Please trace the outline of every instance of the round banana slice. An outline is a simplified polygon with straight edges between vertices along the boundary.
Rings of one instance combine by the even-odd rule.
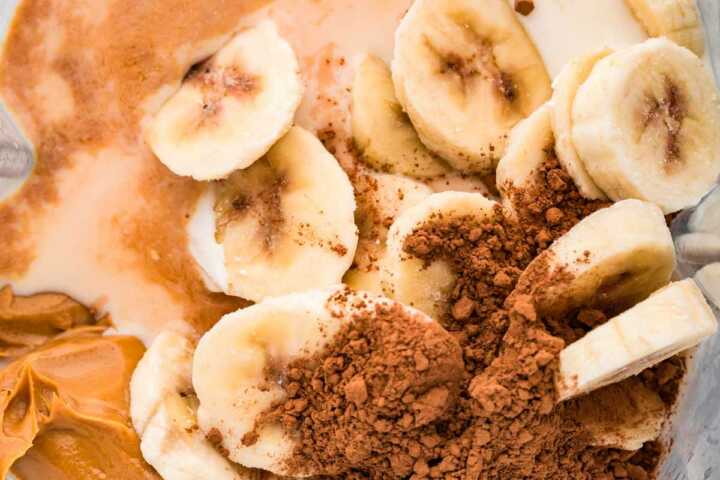
[[[274,298],[225,316],[201,338],[195,353],[193,367],[193,382],[200,402],[198,417],[203,431],[216,431],[231,459],[245,466],[259,468],[281,475],[306,476],[318,473],[291,471],[288,465],[297,443],[293,433],[278,423],[258,423],[260,415],[287,397],[282,385],[284,371],[290,362],[319,353],[331,342],[343,326],[349,324],[358,314],[370,319],[379,305],[398,306],[386,298],[351,292],[345,289],[331,289],[324,291],[313,291]],[[406,321],[426,324],[434,331],[426,333],[436,338],[444,330],[425,315],[407,307],[401,306],[408,315]],[[457,362],[461,362],[459,349],[452,355],[458,355]],[[252,433],[254,438],[250,442],[247,435]],[[396,328],[404,328],[400,321]]]
[[[455,283],[456,277],[448,264],[440,259],[428,265],[422,260],[404,251],[405,243],[408,237],[418,229],[430,222],[468,216],[480,219],[494,214],[496,203],[477,193],[444,192],[431,195],[417,205],[407,210],[393,223],[388,234],[387,251],[381,262],[381,277],[383,290],[387,296],[418,309],[438,320],[447,310],[447,299]]]
[[[405,109],[425,145],[461,171],[486,173],[492,170],[504,151],[506,135],[516,123],[527,116],[550,97],[550,80],[540,56],[506,0],[415,0],[397,30],[392,71],[397,97]]]
[[[720,309],[720,263],[712,263],[704,267],[697,272],[694,277],[695,280],[715,307]]]
[[[353,267],[344,277],[344,283],[356,290],[382,293],[379,262],[385,252],[387,233],[390,226],[401,213],[416,205],[433,193],[432,189],[424,184],[403,176],[380,173],[372,173],[359,177],[356,186],[358,206],[355,219],[359,229],[359,241]]]
[[[555,138],[555,151],[560,163],[574,181],[582,195],[589,199],[606,199],[607,197],[591,178],[578,155],[572,140],[572,112],[574,100],[579,87],[585,82],[597,62],[611,53],[608,48],[576,59],[567,63],[553,82],[552,108],[551,113],[552,127]]]
[[[266,20],[253,28],[242,31],[211,58],[191,71],[178,91],[164,105],[149,125],[146,136],[149,145],[160,160],[176,174],[206,180],[225,178],[235,170],[248,167],[264,155],[273,144],[289,130],[303,93],[297,58],[289,44],[280,37],[274,24]]]
[[[651,39],[643,43],[614,53],[597,62],[589,77],[579,88],[573,104],[572,123],[572,140],[588,172],[600,189],[614,200],[633,198],[650,201],[660,206],[665,213],[671,213],[695,204],[711,188],[720,171],[720,102],[712,79],[700,60],[688,50],[665,39]]]
[[[235,173],[226,180],[213,185],[208,193],[200,201],[188,225],[190,250],[209,281],[208,285],[229,294],[255,301],[271,296],[338,284],[352,263],[358,240],[357,228],[354,222],[355,200],[351,183],[335,159],[312,134],[295,126],[259,161],[247,169]]]
[[[197,399],[194,395],[191,382],[192,364],[192,346],[188,340],[176,333],[164,332],[156,338],[139,363],[133,375],[130,387],[130,408],[133,424],[141,439],[140,449],[146,461],[155,468],[164,480],[195,480],[199,478],[211,478],[221,480],[255,480],[260,478],[257,473],[245,470],[225,459],[206,438],[204,433],[200,431],[196,419]]]
[[[717,321],[703,294],[691,278],[671,284],[656,292],[647,299],[593,330],[584,337],[565,348],[560,354],[560,364],[557,379],[557,392],[561,401],[628,378],[660,362],[694,346],[717,331]]]
[[[425,178],[449,173],[449,166],[426,148],[422,143],[396,97],[390,70],[382,60],[374,56],[366,56],[357,68],[352,88],[352,130],[355,142],[363,157],[372,167],[382,171],[407,175],[418,178]]]
[[[720,236],[720,188],[715,188],[711,193],[707,195],[699,205],[695,208],[688,221],[688,228],[693,232],[698,232],[713,233]]]
[[[696,265],[705,265],[716,262],[720,262],[720,236],[712,233],[696,232],[682,235],[676,239],[677,254],[680,261],[690,263]]]
[[[658,207],[649,203],[636,200],[625,200],[598,211],[585,218],[534,260],[520,277],[516,291],[532,295],[539,313],[555,317],[563,315],[577,308],[597,306],[621,310],[643,299],[670,281],[675,262],[673,242],[662,213]]]
[[[653,37],[664,36],[680,45],[690,49],[699,56],[703,56],[705,49],[705,41],[699,13],[694,0],[625,0],[635,16],[643,26],[648,34]]]
[[[496,180],[497,188],[503,199],[503,204],[509,211],[513,211],[512,201],[514,189],[521,189],[532,184],[535,178],[534,174],[547,158],[548,150],[553,148],[554,138],[551,126],[551,113],[552,107],[546,103],[527,118],[518,123],[510,133],[507,150],[498,164],[496,172]]]

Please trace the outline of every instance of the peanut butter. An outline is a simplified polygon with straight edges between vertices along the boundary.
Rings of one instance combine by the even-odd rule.
[[[138,339],[128,336],[103,336],[105,326],[81,326],[65,332],[7,365],[0,374],[0,479],[10,471],[19,479],[104,479],[108,478],[137,479],[154,479],[159,478],[142,459],[137,436],[129,420],[129,383],[133,370],[146,349]],[[54,329],[63,329],[89,323],[92,319],[88,312],[66,297],[42,295],[8,301],[8,290],[2,290],[0,298],[0,339],[11,334],[22,340],[23,348],[29,348],[37,341],[48,338]]]

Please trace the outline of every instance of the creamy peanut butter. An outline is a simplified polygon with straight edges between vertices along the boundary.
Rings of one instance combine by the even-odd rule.
[[[126,336],[102,336],[105,327],[90,326],[75,329],[62,334],[36,350],[14,361],[0,372],[0,477],[4,478],[9,470],[20,479],[96,479],[107,478],[142,479],[159,478],[142,459],[137,436],[130,423],[128,411],[130,377],[145,348],[137,338]]]

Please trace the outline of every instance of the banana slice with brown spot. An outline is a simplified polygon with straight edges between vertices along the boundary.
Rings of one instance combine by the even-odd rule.
[[[556,317],[564,315],[578,308],[611,307],[620,311],[638,302],[669,282],[675,263],[673,240],[662,213],[658,207],[649,203],[636,200],[627,200],[597,211],[584,219],[537,257],[527,268],[518,281],[517,292],[530,294],[540,314]]]
[[[448,173],[450,169],[448,165],[424,146],[418,137],[413,126],[396,97],[390,70],[383,60],[369,54],[358,65],[352,88],[352,128],[354,140],[364,159],[371,166],[381,171],[406,175],[417,178],[427,178]]]
[[[595,183],[587,171],[575,148],[572,138],[572,113],[574,100],[578,90],[588,77],[597,62],[611,53],[610,49],[605,49],[569,61],[553,81],[553,90],[551,115],[552,127],[555,138],[555,150],[560,163],[574,181],[583,197],[591,199],[607,199],[606,195]]]
[[[263,158],[248,169],[236,172],[228,179],[212,186],[207,198],[202,199],[189,225],[190,249],[201,268],[217,287],[226,293],[255,301],[292,292],[338,284],[351,265],[358,242],[357,228],[354,222],[355,202],[352,185],[334,157],[328,153],[317,138],[302,128],[294,127]]]
[[[504,150],[507,134],[516,123],[527,116],[550,97],[550,81],[540,56],[506,0],[415,0],[396,32],[396,40],[392,68],[397,97],[405,109],[424,144],[458,169],[467,172],[491,172]]]
[[[691,278],[668,285],[655,293],[645,300],[593,330],[584,337],[565,348],[561,353],[557,384],[558,398],[562,401],[623,380],[637,374],[643,370],[694,346],[717,331],[717,321],[703,294]]]
[[[635,198],[652,202],[660,206],[666,214],[694,205],[712,187],[720,171],[720,102],[714,82],[701,61],[691,52],[666,39],[651,39],[645,42],[614,53],[597,62],[588,78],[579,88],[573,104],[572,123],[572,141],[587,171],[599,188],[613,200]]]
[[[224,178],[235,170],[248,167],[265,154],[275,142],[287,132],[302,98],[303,86],[300,78],[298,61],[290,45],[280,37],[274,24],[265,20],[253,28],[242,31],[210,59],[191,70],[179,91],[172,96],[156,115],[150,124],[146,133],[147,140],[154,153],[168,168],[178,175],[191,176],[198,180],[210,180]]]

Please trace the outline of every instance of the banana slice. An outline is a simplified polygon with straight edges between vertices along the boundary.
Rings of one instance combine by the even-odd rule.
[[[699,14],[694,0],[625,0],[635,16],[643,26],[648,34],[653,37],[664,36],[685,47],[690,49],[699,56],[703,56],[705,49],[705,40]]]
[[[190,73],[178,92],[173,95],[157,114],[148,128],[146,137],[150,146],[159,159],[176,174],[206,180],[225,178],[235,170],[248,167],[264,155],[276,141],[287,132],[302,98],[303,88],[300,77],[298,61],[290,45],[280,37],[274,24],[265,20],[255,27],[241,32],[209,60]]]
[[[356,72],[352,89],[352,129],[355,142],[367,163],[378,170],[407,175],[418,178],[426,178],[449,173],[449,167],[422,144],[410,121],[396,97],[390,70],[382,59],[369,55],[362,60]]]
[[[590,75],[578,90],[573,106],[572,123],[572,140],[588,172],[600,189],[614,200],[636,198],[657,203],[667,214],[695,204],[711,188],[720,171],[720,102],[712,79],[700,60],[688,50],[665,39],[651,39],[643,43],[614,53],[597,62]]]
[[[398,305],[387,299],[366,294],[355,294],[343,289],[333,289],[325,291],[313,291],[270,299],[222,318],[200,341],[195,353],[193,367],[193,381],[200,403],[198,417],[203,431],[217,431],[232,460],[249,467],[261,468],[280,475],[307,476],[318,472],[290,472],[287,464],[296,446],[294,436],[280,425],[272,423],[256,425],[257,417],[286,396],[281,384],[283,371],[290,362],[319,352],[331,342],[342,326],[351,322],[356,315],[373,315],[379,305]],[[401,307],[409,314],[407,321],[433,325],[435,339],[442,328],[425,315],[407,307]],[[252,432],[257,434],[256,441],[248,443],[246,435]]]
[[[345,274],[344,282],[353,289],[378,293],[382,293],[379,262],[385,252],[387,233],[390,226],[401,213],[416,205],[433,193],[431,188],[419,182],[403,176],[380,173],[372,173],[359,177],[356,184],[358,207],[355,218],[359,229],[359,241],[353,268]]]
[[[513,189],[521,189],[534,183],[536,171],[547,158],[548,150],[553,148],[554,138],[551,126],[551,106],[546,103],[538,109],[526,119],[517,124],[510,133],[507,150],[498,164],[496,172],[496,180],[497,188],[503,199],[503,204],[510,212],[514,210],[512,205]]]
[[[574,181],[583,196],[590,199],[607,199],[605,195],[592,179],[588,173],[576,150],[572,140],[572,110],[575,97],[579,88],[589,76],[595,64],[601,59],[613,52],[607,48],[602,50],[573,60],[565,65],[553,82],[552,111],[552,127],[555,138],[555,150],[560,163]]]
[[[558,394],[561,401],[628,378],[678,353],[694,346],[717,331],[717,322],[701,291],[691,278],[671,284],[656,292],[647,299],[595,329],[579,340],[565,348],[561,353],[557,387]]]
[[[716,262],[720,262],[720,237],[716,234],[700,232],[688,233],[683,235],[676,239],[676,244],[678,257],[681,261],[697,265],[705,265]]]
[[[707,195],[692,213],[688,221],[688,228],[693,232],[701,232],[712,233],[720,235],[720,188],[715,188],[711,193]]]
[[[527,116],[550,97],[550,81],[540,56],[506,0],[415,0],[397,30],[392,70],[397,97],[409,116],[424,144],[445,159],[454,167],[462,171],[486,173],[491,172],[504,150],[506,136],[516,123]]]
[[[716,308],[720,308],[720,263],[713,263],[702,268],[695,274],[694,279],[705,293],[707,297],[713,304]]]
[[[422,260],[404,251],[405,242],[412,233],[429,222],[467,216],[472,216],[478,219],[493,215],[496,203],[479,194],[455,192],[445,192],[431,195],[418,205],[407,210],[393,223],[388,234],[387,251],[381,263],[381,275],[383,291],[389,297],[418,309],[437,319],[443,316],[447,308],[447,299],[455,283],[455,276],[447,262],[438,260],[427,266]]]
[[[553,244],[530,264],[520,277],[516,291],[531,294],[538,310],[541,314],[555,317],[563,315],[577,308],[599,305],[622,309],[644,299],[654,291],[668,283],[674,268],[674,249],[672,239],[660,209],[652,204],[636,200],[625,200],[589,215]]]
[[[265,158],[247,169],[235,173],[227,180],[214,185],[198,205],[188,227],[190,250],[210,281],[208,287],[218,287],[226,293],[255,301],[292,292],[338,284],[351,265],[359,237],[354,221],[355,202],[351,183],[335,159],[312,134],[295,126],[268,153]]]
[[[668,412],[662,399],[656,392],[648,388],[638,378],[629,378],[624,381],[601,389],[579,399],[573,407],[576,411],[575,417],[592,435],[591,444],[596,447],[611,448],[633,451],[640,449],[646,442],[658,439]]]
[[[197,401],[194,395],[191,382],[192,346],[188,340],[174,333],[164,332],[158,336],[139,363],[133,375],[130,388],[131,395],[130,408],[133,424],[141,439],[141,451],[146,461],[153,466],[164,480],[195,480],[199,478],[238,480],[253,480],[259,478],[256,473],[242,470],[239,466],[233,465],[214,448],[199,429],[195,416]]]

